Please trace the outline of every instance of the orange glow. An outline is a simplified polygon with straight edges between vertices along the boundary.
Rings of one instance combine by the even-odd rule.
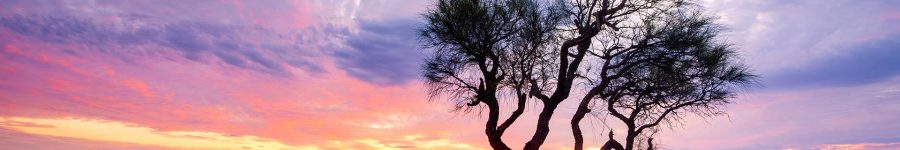
[[[132,144],[153,145],[172,148],[195,149],[242,149],[245,147],[268,149],[292,149],[311,150],[319,148],[309,146],[293,146],[284,144],[280,142],[253,136],[230,136],[217,133],[209,132],[175,131],[159,131],[149,128],[127,123],[99,120],[90,120],[69,118],[63,119],[10,118],[0,118],[0,126],[26,133],[39,135],[74,138],[98,141],[126,143]]]
[[[47,136],[73,138],[93,141],[110,142],[130,144],[150,145],[178,149],[288,149],[307,150],[330,149],[365,149],[388,150],[398,150],[413,147],[418,149],[455,150],[477,150],[482,149],[475,146],[456,142],[446,138],[426,138],[421,135],[409,135],[399,139],[394,139],[389,142],[372,138],[342,141],[331,141],[323,144],[313,145],[290,145],[276,140],[254,136],[239,136],[210,132],[188,131],[162,131],[134,124],[105,120],[70,118],[51,119],[39,118],[3,117],[0,121],[0,128],[6,128],[29,134]]]

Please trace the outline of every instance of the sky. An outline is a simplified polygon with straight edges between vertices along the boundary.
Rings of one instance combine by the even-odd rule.
[[[311,149],[489,149],[483,131],[485,114],[452,112],[451,102],[429,99],[419,73],[419,64],[427,53],[419,45],[414,31],[424,23],[420,15],[431,5],[429,0],[320,0],[275,1],[211,0],[174,1],[142,0],[126,1],[110,0],[0,0],[0,149]],[[662,130],[655,142],[668,149],[900,149],[900,77],[900,0],[703,0],[696,2],[728,29],[723,34],[724,40],[734,43],[744,63],[761,75],[761,86],[744,91],[725,109],[728,115],[710,118],[688,117],[682,125]],[[572,143],[568,122],[577,105],[569,100],[560,107],[551,123],[551,134],[543,149],[571,149]],[[503,137],[513,147],[521,147],[532,133],[540,105],[530,102],[525,114]],[[618,126],[600,115],[586,118],[586,147],[596,148],[605,141],[605,132]]]

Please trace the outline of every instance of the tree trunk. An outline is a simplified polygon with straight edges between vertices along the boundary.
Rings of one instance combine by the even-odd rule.
[[[544,105],[545,106],[540,114],[538,119],[537,128],[534,135],[529,142],[526,143],[524,150],[538,150],[545,140],[550,131],[549,124],[555,109],[559,106],[559,102],[545,102]]]
[[[590,110],[585,106],[579,106],[570,123],[571,125],[572,130],[575,142],[574,149],[577,150],[582,150],[583,148],[583,136],[582,132],[580,128],[580,121],[584,118],[586,114],[590,112]]]
[[[511,150],[510,146],[509,148],[502,140],[500,135],[499,137],[499,134],[495,133],[493,135],[489,135],[489,139],[488,140],[490,144],[491,147],[495,150]]]
[[[488,140],[491,147],[496,150],[511,150],[502,140],[500,132],[498,132],[497,128],[499,117],[499,107],[497,103],[491,103],[487,103],[488,107],[489,114],[488,119],[485,126],[485,132],[488,137]]]
[[[634,141],[637,135],[637,134],[635,131],[634,127],[629,127],[627,136],[626,137],[626,141],[625,150],[633,150],[634,145]]]
[[[572,129],[573,135],[575,141],[574,150],[583,150],[583,136],[582,132],[580,128],[580,122],[586,115],[592,111],[588,108],[591,99],[598,94],[601,88],[594,88],[586,94],[582,99],[570,123]],[[608,83],[607,81],[603,83]]]

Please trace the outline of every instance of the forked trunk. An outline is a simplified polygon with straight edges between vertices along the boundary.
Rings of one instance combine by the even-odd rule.
[[[538,150],[544,142],[550,131],[549,124],[555,109],[556,109],[559,104],[558,102],[545,102],[544,105],[545,106],[540,114],[538,119],[537,128],[534,135],[530,141],[525,144],[524,150]]]

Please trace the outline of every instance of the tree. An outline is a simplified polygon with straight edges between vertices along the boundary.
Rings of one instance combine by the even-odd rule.
[[[623,27],[621,23],[644,17],[651,17],[655,13],[669,10],[680,5],[681,0],[576,0],[572,1],[558,1],[561,10],[572,22],[566,25],[569,29],[563,30],[570,38],[561,43],[560,49],[555,51],[559,59],[550,63],[557,64],[556,68],[546,70],[555,70],[556,76],[533,79],[531,94],[543,102],[544,107],[539,117],[536,132],[530,141],[526,143],[525,150],[536,150],[540,148],[549,133],[549,122],[555,110],[561,102],[568,98],[577,79],[589,79],[584,75],[590,71],[579,67],[587,59],[600,59],[595,63],[601,65],[600,76],[606,76],[599,79],[597,84],[586,93],[579,106],[571,122],[575,141],[575,148],[580,150],[583,146],[583,139],[579,124],[581,119],[591,111],[586,107],[596,95],[603,95],[610,81],[621,76],[614,72],[626,70],[631,66],[632,62],[612,62],[628,55],[638,55],[642,52],[632,50],[641,48],[649,44],[639,38],[623,38],[628,32],[620,31]],[[628,41],[631,46],[626,47],[621,43],[608,44],[601,48],[592,48],[592,43],[598,39],[612,41]],[[627,29],[642,28],[641,26],[626,26]],[[553,89],[550,95],[543,94],[549,89]],[[586,56],[595,56],[598,58],[586,58]],[[539,79],[543,79],[543,84],[539,84]],[[575,47],[575,51],[570,51],[571,47]],[[587,82],[594,83],[592,79]],[[602,32],[603,36],[597,37]]]
[[[640,28],[634,28],[634,32],[629,33],[631,39],[638,39],[633,49],[622,52],[621,58],[608,57],[607,62],[626,65],[621,68],[613,68],[615,78],[601,74],[603,89],[594,97],[585,96],[585,100],[599,98],[610,115],[626,125],[627,132],[624,146],[626,150],[631,150],[643,144],[635,141],[640,136],[647,137],[647,148],[652,149],[652,135],[644,135],[646,130],[652,130],[662,124],[670,125],[686,115],[713,116],[724,113],[719,109],[730,103],[736,90],[753,85],[756,77],[743,65],[735,61],[736,54],[729,44],[715,40],[721,28],[713,24],[713,18],[705,16],[694,7],[678,6],[669,11],[663,11],[642,19]],[[578,123],[573,120],[573,127]]]
[[[596,57],[594,62],[596,69],[583,72],[580,74],[595,74],[593,75],[581,75],[582,78],[587,79],[587,83],[590,87],[582,98],[570,123],[572,129],[575,149],[579,150],[583,148],[583,137],[579,122],[591,111],[590,106],[593,98],[608,99],[618,91],[610,90],[615,80],[629,77],[628,71],[647,61],[654,59],[645,51],[650,47],[658,45],[658,34],[647,32],[652,30],[654,26],[648,22],[660,18],[666,18],[660,15],[682,7],[683,1],[678,0],[593,0],[591,1],[576,1],[571,8],[577,8],[570,11],[573,16],[582,16],[591,13],[602,22],[614,30],[608,30],[595,40],[599,42],[595,50],[586,52]],[[615,7],[609,6],[616,3]],[[595,9],[599,11],[591,12]]]
[[[502,135],[517,119],[524,111],[530,79],[532,71],[543,56],[540,50],[548,42],[552,41],[552,32],[555,27],[555,17],[544,12],[549,10],[531,0],[505,0],[491,1],[469,0],[438,0],[434,9],[423,14],[428,24],[419,32],[425,46],[434,50],[431,57],[426,58],[423,68],[423,75],[433,99],[444,95],[457,102],[456,110],[468,111],[483,105],[487,108],[488,116],[485,128],[485,133],[492,148],[506,150],[510,149],[502,140]],[[500,124],[501,97],[497,96],[504,93],[512,93],[516,102],[516,108],[509,117]]]

